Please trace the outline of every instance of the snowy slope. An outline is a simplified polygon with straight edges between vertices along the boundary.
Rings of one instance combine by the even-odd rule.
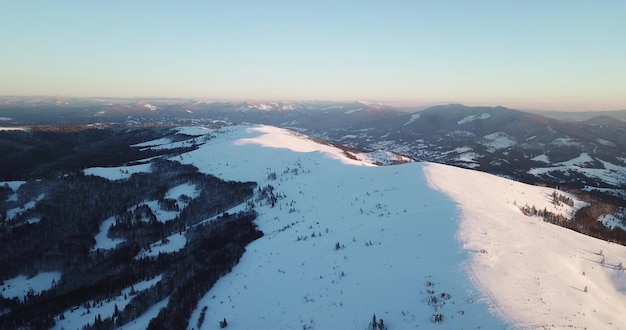
[[[40,294],[42,291],[47,290],[54,286],[55,282],[60,280],[61,276],[61,272],[41,272],[31,277],[23,275],[19,275],[13,278],[5,280],[0,286],[0,295],[5,298],[11,298],[16,297],[20,300],[23,301],[26,296],[30,293],[35,294]]]
[[[487,174],[440,165],[431,164],[426,167],[427,176],[431,185],[447,194],[459,204],[462,214],[458,236],[466,251],[473,251],[468,271],[476,285],[489,296],[500,314],[511,323],[523,328],[537,328],[626,329],[626,320],[623,313],[626,308],[626,273],[617,266],[621,263],[626,265],[626,247],[595,239],[542,221],[535,217],[524,216],[517,206],[526,204],[566,215],[573,210],[567,206],[557,207],[551,204],[549,196],[554,190],[522,184]],[[582,206],[579,201],[575,203],[574,208]]]
[[[262,186],[272,183],[277,192],[285,195],[274,208],[267,206],[257,208],[259,215],[257,223],[266,236],[250,244],[240,263],[203,298],[190,319],[190,327],[197,327],[202,308],[208,306],[202,328],[213,329],[225,317],[232,329],[270,328],[297,329],[365,329],[375,312],[392,329],[404,329],[431,325],[431,317],[435,312],[444,314],[444,321],[450,328],[506,328],[505,323],[491,314],[482,294],[474,290],[464,267],[468,254],[455,239],[458,221],[453,203],[427,186],[423,171],[424,163],[411,163],[397,166],[377,167],[345,157],[341,150],[314,142],[292,132],[272,127],[262,126],[253,128],[237,127],[225,128],[226,133],[213,138],[200,148],[184,155],[182,162],[195,164],[202,171],[228,179],[257,181]],[[277,173],[276,180],[268,180],[268,173]]]
[[[622,314],[626,307],[626,274],[616,266],[626,262],[626,248],[582,235],[522,214],[519,206],[530,205],[568,216],[584,204],[575,200],[574,207],[550,204],[553,189],[530,186],[482,173],[438,164],[410,163],[393,166],[374,166],[368,158],[349,159],[342,150],[323,144],[291,131],[268,126],[236,126],[213,130],[198,130],[199,134],[208,135],[199,149],[171,158],[227,180],[256,181],[261,188],[271,184],[280,198],[275,207],[257,201],[257,225],[266,235],[250,244],[240,263],[202,298],[189,321],[189,328],[218,329],[220,320],[228,319],[228,329],[366,329],[374,313],[391,329],[431,328],[460,329],[549,328],[626,329],[626,324]],[[164,252],[178,250],[186,241],[180,234],[161,247]],[[167,141],[137,146],[148,148],[169,148]],[[443,314],[443,324],[435,324],[430,320],[435,313]],[[145,316],[136,324],[145,324]]]

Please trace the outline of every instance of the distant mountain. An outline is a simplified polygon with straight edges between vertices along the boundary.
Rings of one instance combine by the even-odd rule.
[[[608,116],[613,117],[622,121],[626,121],[626,110],[593,111],[574,112],[558,111],[531,110],[524,110],[528,112],[537,114],[555,119],[566,121],[584,121],[600,116]]]
[[[527,182],[540,182],[580,189],[598,190],[618,196],[625,196],[626,174],[626,139],[625,122],[609,116],[618,112],[596,113],[596,117],[574,122],[559,120],[537,114],[500,107],[470,107],[459,104],[437,105],[421,111],[407,112],[388,105],[361,101],[351,102],[314,101],[256,102],[218,102],[199,100],[164,99],[144,100],[90,99],[3,99],[0,114],[3,124],[11,126],[27,125],[68,124],[178,125],[225,123],[256,123],[290,128],[335,143],[370,151],[381,149],[403,154],[413,158],[477,169]]]
[[[626,132],[622,121],[606,119],[584,122],[570,123],[520,111],[499,107],[469,107],[457,104],[431,107],[423,111],[387,119],[383,122],[371,122],[369,128],[358,130],[343,129],[331,130],[316,130],[301,124],[301,129],[326,139],[354,147],[366,149],[387,149],[421,159],[472,168],[513,178],[527,182],[535,182],[539,180],[553,184],[588,189],[595,187],[610,188],[616,195],[624,195],[623,187],[626,183]]]
[[[391,106],[375,103],[360,101],[350,103],[326,101],[276,102],[213,102],[190,100],[120,100],[98,99],[69,99],[62,102],[54,99],[14,99],[0,99],[0,115],[3,124],[12,126],[27,125],[72,125],[102,123],[124,123],[129,124],[148,123],[188,123],[197,121],[206,122],[212,119],[240,122],[250,122],[277,125],[284,125],[305,123],[308,127],[321,129],[326,128],[358,128],[366,124],[405,114],[405,112]]]

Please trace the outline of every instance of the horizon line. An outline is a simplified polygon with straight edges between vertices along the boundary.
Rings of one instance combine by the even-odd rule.
[[[394,107],[399,109],[416,108],[422,110],[432,107],[442,105],[451,105],[456,104],[471,107],[502,107],[513,110],[530,111],[575,113],[594,112],[605,112],[626,111],[626,106],[622,108],[586,110],[556,109],[552,108],[508,106],[501,104],[491,104],[483,102],[441,101],[437,102],[401,101],[385,100],[351,99],[301,99],[239,98],[186,97],[162,96],[82,96],[56,95],[20,95],[0,94],[0,98],[16,98],[20,99],[37,98],[56,98],[61,99],[65,98],[76,99],[110,99],[139,101],[156,100],[185,100],[204,101],[210,103],[236,103],[255,102],[279,103],[290,102],[294,103],[307,102],[364,103],[369,103]]]

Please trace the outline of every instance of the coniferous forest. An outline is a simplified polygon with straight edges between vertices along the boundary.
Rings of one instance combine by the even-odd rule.
[[[81,170],[69,170],[52,172],[33,180],[25,180],[11,199],[12,191],[8,186],[0,186],[0,213],[4,216],[8,210],[18,210],[11,218],[0,221],[0,278],[0,282],[21,275],[33,276],[41,272],[59,272],[63,276],[44,292],[29,292],[25,298],[0,298],[0,329],[23,328],[42,329],[49,328],[69,310],[75,310],[77,306],[90,307],[106,302],[121,294],[122,290],[139,282],[160,277],[159,281],[148,289],[128,294],[131,301],[122,308],[116,307],[112,317],[103,317],[95,313],[89,327],[96,329],[113,329],[133,320],[156,303],[169,296],[168,304],[149,325],[154,329],[185,329],[190,316],[198,301],[220,277],[229,272],[244,252],[247,244],[263,235],[252,222],[257,217],[252,204],[239,213],[229,214],[224,211],[250,199],[257,183],[225,181],[210,175],[199,173],[196,167],[156,157],[149,162],[150,172],[132,174],[127,179],[113,180],[86,174]],[[165,243],[172,234],[184,235],[186,243],[182,249],[165,253],[141,253],[150,250],[155,241]],[[112,248],[96,248],[96,238],[104,221],[111,218],[115,219],[108,230],[108,236],[121,242]],[[198,193],[194,196],[181,195],[177,200],[167,197],[168,190],[181,185],[192,185]],[[165,221],[156,217],[145,201],[156,201],[162,210],[176,211],[176,216]],[[30,201],[36,202],[30,207],[19,208]]]

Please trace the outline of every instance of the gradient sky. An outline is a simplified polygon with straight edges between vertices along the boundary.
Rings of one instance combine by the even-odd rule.
[[[183,97],[243,100],[369,100],[401,105],[420,105],[455,102],[471,105],[500,105],[521,109],[578,110],[626,109],[626,1],[543,0],[539,1],[381,1],[310,1],[238,1],[62,1],[0,0],[0,95],[42,95],[108,97]]]

